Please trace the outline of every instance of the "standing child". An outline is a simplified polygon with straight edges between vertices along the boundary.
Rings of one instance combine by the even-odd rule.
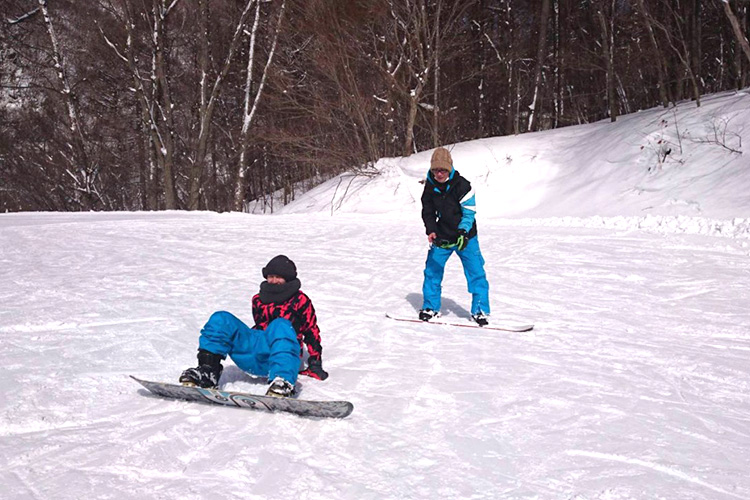
[[[287,397],[293,395],[298,373],[322,380],[327,379],[328,373],[322,369],[322,352],[321,339],[314,308],[309,297],[300,290],[301,285],[294,262],[284,255],[277,255],[261,271],[266,280],[261,283],[259,293],[252,298],[252,309],[255,326],[251,328],[229,312],[221,311],[213,313],[201,331],[198,353],[198,366],[184,371],[179,379],[181,383],[206,388],[216,388],[223,369],[221,362],[228,354],[240,369],[255,375],[267,376],[270,382],[266,395],[280,397]],[[299,372],[304,345],[309,355],[306,369]]]
[[[419,313],[419,320],[428,321],[440,315],[441,299],[441,285],[447,260],[455,251],[462,263],[469,291],[472,296],[471,313],[473,320],[481,326],[487,325],[490,312],[489,295],[489,286],[484,269],[484,260],[481,253],[477,236],[475,195],[470,183],[454,169],[450,152],[442,147],[438,147],[433,154],[422,197],[422,217],[430,245],[424,271],[423,294],[423,306]]]

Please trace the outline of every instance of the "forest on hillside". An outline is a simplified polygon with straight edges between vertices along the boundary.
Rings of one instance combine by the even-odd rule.
[[[583,124],[689,99],[699,106],[702,94],[747,87],[750,74],[750,0],[86,0],[4,0],[0,28],[0,211],[165,210],[246,211],[250,203],[272,212],[276,203],[288,203],[301,191],[345,171],[372,176],[374,162],[383,157],[404,156],[444,144]]]

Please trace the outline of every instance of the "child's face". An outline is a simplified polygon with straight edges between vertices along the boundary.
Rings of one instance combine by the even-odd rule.
[[[275,285],[287,283],[283,277],[277,275],[269,274],[266,279],[269,284],[277,284]]]
[[[450,171],[445,169],[442,169],[436,168],[431,170],[433,176],[438,183],[442,183],[446,182],[450,175]]]

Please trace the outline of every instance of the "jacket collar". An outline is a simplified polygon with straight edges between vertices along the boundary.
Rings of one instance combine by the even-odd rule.
[[[428,170],[426,179],[433,185],[435,190],[440,192],[445,191],[447,192],[450,188],[451,183],[457,173],[456,169],[453,168],[447,180],[442,184],[437,182],[433,175],[431,170]]]

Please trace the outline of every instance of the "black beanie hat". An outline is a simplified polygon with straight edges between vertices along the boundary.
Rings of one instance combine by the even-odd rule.
[[[286,283],[296,279],[297,275],[296,267],[293,261],[284,255],[278,255],[270,260],[266,266],[262,270],[263,277],[266,278],[270,275],[275,275],[280,276],[285,279]]]

